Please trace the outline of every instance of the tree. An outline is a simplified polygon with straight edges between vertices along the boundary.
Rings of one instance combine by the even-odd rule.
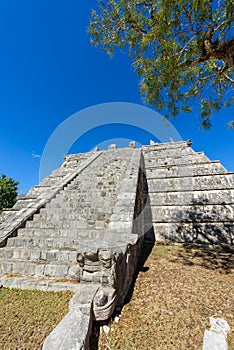
[[[200,107],[203,128],[208,128],[212,125],[210,119],[213,111],[217,111],[224,106],[231,106],[233,102],[234,70],[234,39],[233,35],[234,5],[234,0],[110,0],[104,1],[98,0],[98,9],[92,11],[89,32],[91,36],[91,43],[96,46],[101,46],[104,51],[112,55],[117,47],[128,50],[129,54],[133,59],[133,64],[137,74],[141,77],[140,92],[145,96],[145,101],[164,113],[166,117],[175,116],[181,111],[190,112],[197,101]]]
[[[9,208],[13,206],[15,204],[17,196],[17,188],[18,182],[14,181],[11,177],[9,178],[6,177],[6,175],[2,174],[0,178],[0,214],[3,208]]]

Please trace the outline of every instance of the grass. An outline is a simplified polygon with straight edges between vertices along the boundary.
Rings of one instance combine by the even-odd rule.
[[[229,350],[234,350],[234,262],[232,252],[221,249],[190,246],[185,247],[179,246],[155,246],[144,266],[139,271],[131,298],[122,310],[119,323],[109,322],[110,331],[107,335],[102,330],[99,339],[99,350],[144,350],[202,350],[203,338],[205,329],[209,329],[209,316],[224,318],[229,324],[232,329],[228,336]]]
[[[0,290],[0,308],[1,312],[0,323],[0,348],[3,350],[38,350],[42,348],[43,341],[46,337],[60,321],[65,316],[68,311],[68,303],[72,296],[72,292],[48,292],[2,288]]]

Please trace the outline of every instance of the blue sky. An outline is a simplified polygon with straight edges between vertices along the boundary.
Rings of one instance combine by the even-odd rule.
[[[91,106],[111,102],[125,102],[139,104],[143,104],[138,88],[139,82],[131,66],[131,62],[126,55],[119,53],[112,60],[100,50],[90,46],[87,30],[91,7],[95,7],[96,0],[84,1],[70,0],[66,1],[42,0],[38,1],[26,0],[1,0],[0,5],[0,43],[1,47],[0,64],[0,114],[1,118],[0,139],[0,172],[12,177],[20,182],[19,189],[21,193],[25,193],[32,186],[37,184],[39,180],[40,157],[50,136],[58,126],[73,114]],[[209,132],[199,129],[199,119],[194,115],[181,115],[171,121],[184,140],[192,139],[195,151],[203,151],[213,160],[219,159],[229,171],[234,171],[234,132],[228,130],[226,124],[233,116],[234,108],[224,110],[212,117],[213,127]],[[100,142],[112,138],[140,139],[143,144],[149,144],[150,135],[135,129],[111,126],[103,128],[97,128],[94,134],[83,138],[82,142],[77,141],[71,149],[72,153],[89,150],[92,146],[94,137]]]

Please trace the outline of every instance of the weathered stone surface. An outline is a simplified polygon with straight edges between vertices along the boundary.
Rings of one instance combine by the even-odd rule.
[[[212,190],[206,191],[208,190],[196,191],[183,191],[175,192],[177,191],[160,192],[150,193],[150,206],[159,205],[178,205],[176,204],[185,205],[189,205],[198,203],[203,204],[224,204],[222,203],[229,204],[234,204],[234,189],[223,189],[222,191],[218,190]]]
[[[117,148],[117,145],[116,144],[112,144],[108,146],[109,151],[110,150],[113,150]]]
[[[159,240],[171,240],[181,242],[191,242],[215,244],[222,243],[233,244],[234,238],[233,222],[234,212],[234,173],[228,173],[225,168],[216,161],[211,161],[201,152],[194,152],[187,143],[177,143],[161,144],[143,147],[143,152],[145,163],[145,171],[147,187],[147,198],[144,216],[145,220],[145,232],[154,239]]]
[[[16,235],[18,229],[24,225],[27,220],[32,218],[33,215],[49,201],[71,181],[81,172],[94,161],[97,157],[101,155],[101,152],[97,154],[91,154],[89,158],[81,163],[80,167],[77,167],[71,171],[68,168],[66,173],[65,171],[62,176],[58,177],[55,172],[55,179],[57,180],[52,183],[54,184],[46,185],[36,186],[31,189],[28,194],[24,197],[24,201],[25,205],[23,206],[17,202],[12,211],[7,210],[7,216],[4,215],[4,212],[0,217],[5,219],[0,221],[0,247],[5,245],[8,238]],[[46,182],[47,178],[41,182]],[[52,174],[49,178],[53,178]]]
[[[11,287],[28,288],[47,290],[71,290],[76,293],[67,316],[47,339],[43,349],[89,349],[88,341],[91,329],[92,320],[104,320],[110,317],[116,306],[122,305],[131,284],[144,238],[151,240],[166,240],[215,244],[233,244],[234,238],[234,173],[228,173],[217,160],[212,162],[201,152],[195,152],[190,148],[191,142],[172,142],[163,144],[153,144],[135,150],[132,143],[128,149],[118,149],[114,146],[107,151],[68,155],[63,165],[31,190],[25,197],[21,198],[11,210],[4,211],[0,218],[0,245],[8,245],[0,249],[0,284]]]
[[[179,204],[175,205],[163,205],[151,206],[151,212],[149,216],[145,215],[146,220],[150,219],[152,214],[153,222],[158,223],[182,222],[181,223],[191,222],[195,223],[200,222],[223,222],[221,221],[229,222],[233,222],[234,212],[234,205],[230,204],[227,205],[223,204],[215,205],[213,204],[199,203],[200,202],[188,205]]]
[[[87,288],[80,288],[75,295],[71,300],[69,306],[69,312],[64,318],[50,334],[46,339],[41,350],[86,350],[90,349],[89,344],[89,340],[92,328],[92,306],[94,297],[99,287],[94,285]]]
[[[136,148],[136,142],[135,141],[132,141],[129,143],[129,147],[132,148]]]
[[[0,268],[3,284],[11,286],[10,275],[18,276],[19,284],[25,288],[26,282],[25,277],[28,277],[29,285],[46,289],[47,283],[32,283],[36,280],[51,279],[54,286],[56,278],[60,286],[65,289],[60,280],[92,284],[98,284],[101,288],[100,293],[106,294],[102,301],[94,303],[93,311],[96,319],[104,319],[110,317],[117,303],[122,303],[130,285],[133,274],[135,270],[143,232],[143,220],[139,231],[134,222],[137,188],[140,177],[138,176],[141,159],[141,151],[133,149],[114,150],[95,155],[88,156],[89,164],[82,162],[83,166],[75,177],[69,178],[65,186],[59,191],[47,202],[43,206],[38,213],[34,214],[32,220],[27,220],[25,227],[17,229],[17,236],[8,238],[7,247],[0,250]],[[53,181],[51,181],[51,176],[42,181],[42,186],[36,187],[39,191],[53,187],[58,177],[64,175],[63,165],[61,172],[55,171]],[[79,163],[82,157],[72,155],[65,158],[65,165],[73,164],[70,168],[74,169],[75,162]],[[116,232],[116,225],[120,225],[118,230]],[[16,277],[14,277],[14,285],[16,285]]]
[[[221,174],[226,173],[226,169],[218,162],[214,162],[206,162],[198,164],[194,163],[190,164],[172,165],[165,165],[157,167],[150,167],[150,166],[146,169],[146,173],[147,179],[161,178],[170,177],[176,177],[180,176],[182,177],[189,176],[189,177],[198,175],[202,175]]]
[[[216,244],[224,243],[234,245],[234,239],[233,235],[234,231],[234,223],[232,222],[198,223],[183,223],[185,222],[177,223],[153,223],[151,221],[145,223],[145,233],[149,232],[153,239],[157,241],[165,241],[165,240],[177,242],[201,243]]]
[[[191,177],[176,177],[157,179],[159,178],[153,179],[148,179],[148,184],[149,192],[165,192],[172,191],[176,192],[185,191],[191,191],[214,190],[220,190],[233,189],[234,177],[234,173],[228,173],[226,174],[217,174],[197,176]]]
[[[227,338],[227,334],[230,330],[230,328],[226,320],[225,320],[221,318],[216,318],[210,317],[210,321],[211,327],[209,331],[207,329],[206,332],[205,330],[202,350],[228,350]]]

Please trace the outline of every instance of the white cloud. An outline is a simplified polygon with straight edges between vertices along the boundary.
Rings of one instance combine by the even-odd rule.
[[[33,158],[37,158],[41,159],[41,155],[37,154],[36,155],[34,151],[32,152],[32,156]]]

